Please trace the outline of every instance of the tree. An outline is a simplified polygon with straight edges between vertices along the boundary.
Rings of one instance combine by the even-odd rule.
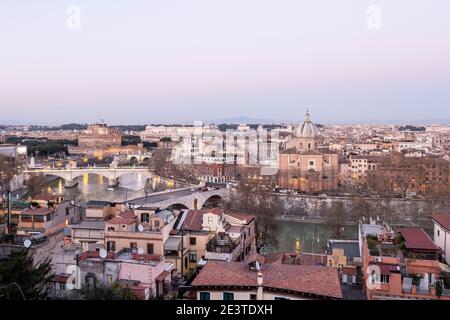
[[[436,291],[436,295],[440,300],[440,296],[441,297],[443,293],[443,289],[442,284],[440,280],[438,280],[437,282],[436,280],[435,287]]]
[[[43,175],[32,175],[26,182],[25,184],[27,188],[28,192],[28,195],[32,197],[43,192],[43,185],[45,184],[46,180],[45,176]]]
[[[276,221],[276,215],[282,211],[281,203],[276,195],[266,193],[258,186],[245,186],[241,185],[229,198],[225,203],[225,208],[228,209],[241,210],[256,215],[256,235],[257,249],[259,253],[264,248],[278,248],[278,225]]]
[[[137,297],[130,288],[121,286],[116,283],[110,287],[105,285],[97,284],[96,287],[92,288],[85,286],[79,290],[76,290],[71,298],[73,299],[86,300],[137,300]]]
[[[13,300],[20,300],[24,299],[29,300],[42,300],[47,298],[50,292],[50,283],[53,277],[51,270],[51,260],[47,258],[34,267],[33,263],[33,259],[27,250],[12,251],[9,256],[0,260],[0,299]]]
[[[342,238],[342,231],[345,224],[346,216],[346,212],[344,207],[344,203],[341,201],[333,201],[331,205],[325,209],[325,222],[332,232],[334,237],[338,239]]]

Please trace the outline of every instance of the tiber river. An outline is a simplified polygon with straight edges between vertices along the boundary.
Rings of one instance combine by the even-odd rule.
[[[82,205],[91,200],[122,201],[145,196],[144,186],[146,182],[144,177],[139,174],[135,175],[128,175],[121,177],[120,183],[120,187],[112,189],[107,189],[107,179],[101,176],[93,174],[87,174],[79,178],[79,183],[77,187],[65,189],[63,180],[59,178],[50,182],[42,187],[46,190],[65,194],[67,198],[71,200],[75,199],[77,205]],[[302,253],[303,252],[323,253],[326,247],[327,240],[332,238],[332,233],[326,225],[291,221],[278,221],[278,247],[273,251],[296,252],[300,243]],[[345,226],[343,232],[346,239],[357,239],[357,226]]]

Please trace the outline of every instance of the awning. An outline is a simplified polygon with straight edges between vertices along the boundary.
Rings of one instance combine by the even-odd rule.
[[[181,248],[181,241],[182,241],[181,237],[169,237],[165,243],[164,248],[164,250],[169,251],[179,251]]]

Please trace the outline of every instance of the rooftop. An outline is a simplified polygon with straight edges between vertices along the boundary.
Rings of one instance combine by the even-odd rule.
[[[111,205],[111,203],[107,201],[93,200],[92,200],[88,202],[86,206],[88,208],[103,208]]]
[[[404,228],[399,228],[398,231],[403,237],[405,240],[405,245],[407,249],[414,250],[439,251],[439,249],[433,242],[430,238],[422,228],[406,227]]]
[[[104,230],[105,222],[103,221],[83,221],[79,224],[75,225],[70,225],[73,227],[71,228],[82,229],[91,229]]]
[[[22,214],[27,215],[41,215],[43,216],[55,211],[55,209],[49,208],[27,208],[22,211]]]
[[[432,217],[432,219],[446,229],[450,231],[450,213],[446,213],[448,214],[434,214]]]
[[[350,258],[361,257],[360,252],[359,241],[357,240],[329,240],[328,245],[329,253],[331,253],[333,249],[343,249],[344,251],[345,256],[349,257]]]
[[[291,265],[283,265],[267,264],[262,267],[261,272],[263,276],[263,285],[266,289],[290,291],[297,294],[312,294],[319,298],[323,298],[342,299],[342,293],[337,269],[317,266]],[[257,280],[257,272],[251,269],[247,263],[238,262],[208,261],[192,283],[193,287],[258,287]]]

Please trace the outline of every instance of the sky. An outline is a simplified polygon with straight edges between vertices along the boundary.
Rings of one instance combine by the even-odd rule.
[[[213,121],[226,118],[245,117],[278,121],[301,121],[307,107],[317,123],[363,123],[414,122],[450,120],[450,0],[317,0],[313,1],[293,0],[70,0],[0,0],[0,123],[60,124],[73,122],[90,123],[102,120],[111,124],[187,123],[198,120]],[[80,9],[79,21],[75,11],[66,11],[73,5]]]

